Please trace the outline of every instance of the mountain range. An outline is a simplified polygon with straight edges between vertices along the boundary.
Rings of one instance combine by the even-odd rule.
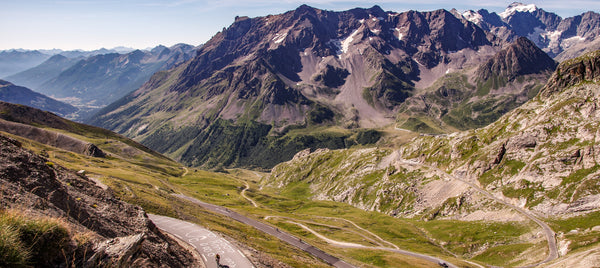
[[[198,197],[236,205],[235,209],[269,215],[285,213],[289,216],[269,216],[264,219],[284,230],[294,230],[309,242],[315,241],[295,225],[296,221],[318,226],[318,232],[335,231],[336,239],[348,241],[338,255],[354,262],[380,266],[398,264],[393,260],[373,262],[347,250],[347,245],[378,244],[368,234],[382,241],[392,238],[404,248],[431,254],[461,265],[529,266],[546,265],[554,267],[566,264],[591,266],[598,257],[598,167],[595,141],[598,130],[598,99],[600,71],[600,52],[595,52],[560,64],[547,83],[534,98],[485,127],[446,135],[419,136],[397,147],[374,146],[335,150],[322,149],[301,151],[290,161],[278,165],[257,184],[250,179],[242,182],[240,176],[251,176],[252,171],[227,170],[230,174],[205,173],[187,169],[135,142],[107,130],[71,122],[50,113],[19,105],[0,103],[0,123],[5,133],[0,134],[0,178],[4,182],[2,205],[9,208],[0,212],[0,216],[20,220],[7,222],[13,228],[21,221],[31,222],[32,229],[15,229],[16,233],[31,230],[42,234],[32,242],[24,237],[18,241],[27,245],[28,260],[41,265],[56,261],[98,261],[102,263],[143,263],[149,265],[189,266],[193,259],[172,240],[158,231],[139,208],[115,199],[112,194],[163,214],[178,213],[233,235],[242,243],[273,253],[266,245],[273,241],[248,231],[207,212],[189,207],[191,203],[174,200],[172,193],[185,191]],[[273,254],[300,267],[315,267],[314,260],[295,256],[295,260]],[[382,255],[391,256],[390,248],[364,246],[364,255],[386,250]],[[49,221],[53,229],[41,233],[35,224]],[[252,182],[256,190],[244,193],[238,185]],[[264,256],[255,263],[273,263],[273,259]],[[102,254],[103,258],[89,257],[81,251]],[[360,233],[365,242],[356,242],[351,236]],[[327,250],[335,250],[335,242],[328,242]],[[116,245],[105,252],[101,244]],[[83,231],[88,239],[78,243]],[[62,239],[48,239],[51,233]],[[418,267],[430,267],[432,263],[423,263]],[[55,221],[58,217],[69,220],[65,222]],[[314,220],[300,219],[298,215],[305,216]]]
[[[106,107],[87,122],[122,133],[187,164],[213,166],[217,163],[236,166],[249,165],[247,160],[265,163],[289,159],[301,148],[324,146],[334,149],[353,145],[335,128],[354,134],[356,128],[376,128],[394,124],[404,129],[432,133],[439,133],[484,126],[534,96],[556,66],[555,62],[531,42],[520,37],[510,43],[485,30],[458,13],[444,10],[426,12],[410,11],[401,13],[385,12],[378,5],[366,10],[359,8],[341,12],[326,11],[303,5],[295,10],[282,14],[255,18],[237,17],[231,26],[218,33],[198,50],[196,57],[170,70],[156,73],[147,83],[121,100]],[[271,156],[279,160],[270,162],[255,153],[265,148],[275,151]],[[222,149],[236,143],[235,148]]]
[[[6,51],[0,51],[0,77],[4,77],[34,67],[49,58],[52,55],[45,54],[38,51],[25,51],[10,50]]]
[[[0,80],[0,101],[3,101],[12,103],[25,105],[43,110],[52,112],[64,117],[69,117],[79,109],[66,103],[58,101],[54,99],[33,91],[27,87],[17,86],[4,80]]]
[[[59,75],[64,71],[71,67],[76,63],[82,59],[78,57],[72,58],[66,57],[60,54],[57,54],[52,56],[43,62],[36,66],[10,76],[6,77],[7,80],[20,85],[30,88],[38,88],[45,82]]]
[[[111,49],[104,49],[106,48],[90,51],[76,50],[66,51],[58,49],[46,50],[36,50],[14,49],[0,51],[0,78],[6,78],[6,77],[34,67],[51,57],[55,55],[61,55],[71,59],[111,53],[126,53],[132,51],[133,49],[122,47]]]
[[[596,144],[600,130],[600,50],[582,54],[595,46],[598,20],[594,11],[565,19],[532,5],[513,3],[503,12],[445,10],[393,12],[374,7],[335,12],[303,5],[286,13],[253,18],[240,17],[199,48],[184,45],[76,58],[58,55],[11,78],[61,96],[86,107],[105,106],[86,121],[97,126],[75,123],[58,116],[69,110],[27,89],[0,79],[0,97],[19,97],[24,104],[56,109],[54,113],[0,101],[0,178],[1,182],[0,239],[24,265],[55,266],[70,263],[75,266],[193,267],[197,262],[213,265],[212,255],[192,256],[181,245],[210,236],[167,236],[150,221],[144,211],[174,217],[203,226],[229,239],[257,267],[328,267],[323,261],[341,266],[412,267],[539,267],[594,267],[600,258],[600,147]],[[292,233],[289,245],[273,238],[287,236]],[[0,267],[13,260],[0,256]]]
[[[195,54],[194,46],[179,44],[171,47],[158,46],[148,51],[135,50],[125,54],[112,53],[102,54],[91,53],[92,56],[71,58],[58,54],[35,67],[5,78],[14,83],[24,85],[46,95],[69,102],[74,105],[87,108],[93,108],[102,107],[117,100],[146,82],[151,75],[160,70],[171,68],[191,58]]]
[[[467,10],[462,15],[482,28],[491,32],[505,40],[513,40],[520,36],[529,38],[539,47],[546,52],[553,58],[559,61],[573,58],[583,53],[600,49],[600,42],[596,39],[600,33],[600,14],[592,11],[589,11],[573,17],[563,18],[551,12],[548,12],[532,4],[524,4],[516,2],[509,5],[507,9],[499,14],[482,9],[478,11]]]

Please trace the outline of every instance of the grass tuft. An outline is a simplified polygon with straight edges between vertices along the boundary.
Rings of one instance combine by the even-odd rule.
[[[10,210],[0,211],[0,266],[5,267],[50,266],[56,262],[64,262],[62,254],[69,246],[71,238],[67,227],[61,220],[53,218],[45,217],[36,218],[28,217],[18,212]]]

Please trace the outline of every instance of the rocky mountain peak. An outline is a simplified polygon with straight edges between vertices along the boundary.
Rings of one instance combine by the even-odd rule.
[[[581,21],[578,28],[577,35],[583,36],[587,38],[594,38],[600,35],[600,14],[595,12],[590,11],[582,14],[581,16]]]
[[[474,22],[472,23],[478,24],[482,22],[483,18],[483,16],[478,12],[476,12],[472,10],[469,10],[462,13],[462,16],[469,21]]]
[[[46,61],[50,63],[51,62],[60,62],[68,60],[68,58],[60,54],[55,54],[57,55],[54,55],[47,60]]]
[[[500,38],[510,42],[515,40],[519,37],[526,37],[532,41],[545,52],[558,61],[574,58],[585,53],[593,51],[600,48],[600,44],[596,39],[600,34],[600,14],[591,11],[575,16],[563,19],[559,15],[544,10],[533,4],[526,4],[515,2],[507,7],[505,11],[498,14],[494,12],[490,13],[484,9],[475,12],[471,10],[461,13],[463,18],[472,22]]]
[[[127,54],[126,53],[126,58],[130,61],[137,63],[141,61],[146,55],[145,53],[138,49],[136,50],[131,52]]]
[[[507,18],[512,15],[513,15],[517,12],[527,12],[532,13],[538,10],[537,6],[534,4],[524,4],[520,2],[514,2],[508,6],[505,10],[505,11],[499,14],[502,18]]]
[[[303,4],[299,6],[299,7],[295,9],[294,13],[300,13],[300,14],[308,12],[315,12],[316,9],[315,8],[310,6],[306,4]]]
[[[486,80],[491,78],[494,75],[501,75],[506,77],[510,80],[522,75],[537,73],[554,70],[556,65],[555,61],[546,54],[531,41],[524,37],[520,37],[511,45],[497,54],[478,69],[477,74],[478,79]]]
[[[429,21],[429,27],[431,28],[434,39],[440,43],[443,50],[448,52],[451,51],[457,51],[469,47],[476,48],[485,45],[490,45],[491,43],[487,38],[484,32],[473,24],[462,21],[457,18],[453,14],[446,10],[441,9],[426,14]]]
[[[290,12],[284,14],[284,15],[290,13],[292,14],[292,20],[302,20],[309,17],[315,19],[319,17],[326,16],[329,11],[323,10],[304,4],[294,10]]]
[[[159,45],[155,47],[150,50],[153,53],[157,54],[161,52],[166,49],[167,49],[167,47],[163,45]]]
[[[374,6],[368,9],[369,13],[375,16],[381,17],[386,15],[386,13],[380,6],[376,5],[374,5]]]
[[[598,83],[600,80],[600,51],[594,51],[596,52],[589,53],[577,58],[563,62],[558,66],[555,72],[549,80],[546,86],[541,93],[541,97],[546,97],[554,93],[578,84],[586,82],[591,82]]]

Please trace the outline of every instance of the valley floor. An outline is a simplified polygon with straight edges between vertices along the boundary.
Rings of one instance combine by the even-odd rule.
[[[219,173],[183,167],[177,164],[157,161],[150,165],[142,158],[125,159],[112,155],[103,159],[80,155],[28,141],[23,145],[37,152],[47,154],[49,160],[73,170],[85,170],[86,176],[93,178],[112,191],[122,200],[142,206],[149,213],[177,218],[196,224],[227,239],[243,252],[255,267],[279,266],[284,267],[327,267],[331,264],[347,265],[359,267],[434,267],[443,262],[451,267],[526,266],[544,261],[548,255],[548,244],[545,240],[527,243],[520,242],[536,236],[542,230],[538,225],[527,221],[512,222],[437,220],[425,221],[417,219],[391,217],[381,213],[361,210],[344,203],[313,200],[298,192],[275,189],[263,185],[263,177],[268,174],[253,171],[234,169]],[[572,252],[546,264],[550,267],[562,267],[566,263],[573,263],[580,258],[591,260],[598,256],[598,241],[582,233],[571,247]],[[274,234],[290,238],[296,245],[272,238]],[[321,251],[324,255],[316,257],[303,250],[309,248]],[[255,222],[268,232],[248,225],[243,221]],[[215,205],[210,209],[200,206],[195,200]],[[104,148],[117,144],[94,142]],[[589,219],[590,225],[594,225],[598,220]],[[567,225],[560,222],[552,227]],[[240,217],[233,221],[231,216]]]

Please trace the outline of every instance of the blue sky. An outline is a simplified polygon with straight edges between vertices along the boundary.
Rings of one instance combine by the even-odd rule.
[[[463,10],[485,8],[490,11],[501,12],[513,1],[474,0],[452,1],[428,0],[404,0],[356,1],[326,0],[322,1],[270,0],[222,0],[218,1],[208,0],[18,0],[0,0],[0,50],[15,48],[36,49],[83,49],[88,50],[121,46],[140,48],[153,47],[160,44],[169,46],[179,43],[198,45],[210,39],[214,34],[232,23],[236,15],[253,17],[281,13],[294,9],[302,4],[329,10],[345,10],[356,7],[370,7],[377,4],[387,11],[399,12],[409,10],[427,11],[442,8]],[[564,18],[582,13],[589,10],[598,12],[600,8],[600,0],[547,0],[522,2],[533,3],[539,7],[558,14]]]

